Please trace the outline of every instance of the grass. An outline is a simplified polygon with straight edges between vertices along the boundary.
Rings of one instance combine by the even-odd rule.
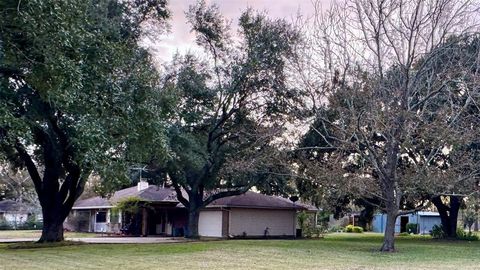
[[[40,230],[0,230],[0,239],[26,238],[36,238],[36,239],[40,238],[41,232]],[[93,237],[97,237],[98,235],[94,233],[86,233],[70,232],[66,232],[64,235],[65,238],[80,238]]]
[[[44,243],[30,242],[22,242],[12,243],[5,246],[5,248],[10,249],[26,249],[45,248],[52,248],[69,246],[76,245],[83,245],[87,243],[75,241],[63,241],[61,242]]]
[[[163,244],[124,244],[120,245],[102,244],[89,244],[36,249],[9,249],[7,244],[0,244],[0,269],[142,269],[393,269],[477,269],[480,262],[480,242],[438,241],[425,237],[398,237],[397,242],[398,253],[384,254],[377,251],[382,241],[381,235],[365,233],[363,234],[329,234],[324,239],[312,240],[236,240]]]

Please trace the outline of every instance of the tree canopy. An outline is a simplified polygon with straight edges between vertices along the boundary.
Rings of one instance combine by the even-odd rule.
[[[40,241],[58,241],[63,239],[63,222],[77,198],[81,195],[86,180],[92,172],[100,174],[107,180],[118,181],[125,170],[123,164],[127,160],[135,160],[153,148],[160,157],[164,151],[161,123],[157,119],[161,109],[151,110],[160,105],[158,98],[158,76],[148,53],[138,45],[143,22],[164,22],[168,15],[165,0],[127,1],[77,1],[19,1],[7,0],[0,3],[2,18],[0,22],[0,157],[14,165],[27,168],[34,185],[43,211],[44,229]],[[147,138],[151,143],[148,147],[142,144]]]
[[[159,169],[168,176],[177,193],[179,200],[190,210],[188,237],[198,237],[198,214],[200,209],[216,199],[243,193],[255,186],[259,189],[272,193],[280,193],[288,177],[288,169],[279,162],[281,154],[275,144],[275,139],[280,138],[296,97],[295,92],[287,83],[285,69],[288,59],[292,57],[299,35],[285,20],[269,20],[265,14],[256,13],[251,10],[244,11],[239,20],[239,44],[230,39],[229,26],[226,19],[222,17],[215,5],[208,7],[203,0],[189,8],[187,17],[196,36],[196,43],[205,49],[209,59],[191,55],[177,56],[172,65],[167,67],[168,73],[165,79],[165,94],[171,97],[175,107],[169,118],[168,136],[171,158]]]
[[[478,99],[478,90],[469,78],[472,67],[478,65],[477,61],[469,62],[474,54],[462,54],[468,46],[468,40],[452,38],[453,35],[467,33],[473,23],[465,21],[466,14],[473,12],[472,4],[458,1],[444,1],[442,5],[425,2],[352,0],[337,3],[328,11],[317,17],[318,27],[314,31],[315,42],[310,53],[325,60],[311,68],[323,81],[318,85],[321,101],[315,103],[315,121],[299,147],[312,162],[310,175],[317,175],[317,179],[323,179],[323,187],[327,193],[337,189],[343,197],[353,193],[367,198],[367,202],[374,203],[387,214],[387,223],[382,251],[394,251],[395,220],[399,216],[422,208],[431,188],[445,189],[454,182],[453,177],[460,179],[475,177],[475,165],[466,168],[459,155],[454,163],[464,168],[456,170],[452,167],[442,171],[447,153],[452,158],[461,147],[457,143],[471,141],[477,133],[468,127],[477,123],[463,113],[471,104],[470,99]]]

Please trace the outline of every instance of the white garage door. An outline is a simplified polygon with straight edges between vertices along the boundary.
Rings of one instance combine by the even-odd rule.
[[[199,223],[199,235],[201,236],[212,237],[222,237],[222,211],[202,211],[200,212]]]
[[[245,232],[247,236],[263,236],[266,228],[269,227],[269,236],[291,236],[294,234],[295,220],[295,211],[289,210],[273,210],[251,209],[232,209],[230,213],[229,234],[235,236],[239,236],[244,234]]]

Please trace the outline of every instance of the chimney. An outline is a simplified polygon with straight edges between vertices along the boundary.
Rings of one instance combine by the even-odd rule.
[[[142,179],[141,178],[137,185],[137,191],[141,191],[147,189],[149,186],[148,182]]]

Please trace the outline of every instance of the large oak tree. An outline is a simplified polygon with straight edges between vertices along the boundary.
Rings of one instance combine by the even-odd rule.
[[[239,34],[237,38],[231,38],[228,25],[215,6],[207,6],[203,0],[189,8],[187,16],[196,37],[197,44],[206,50],[207,59],[190,55],[178,56],[172,65],[167,68],[171,71],[166,78],[165,87],[176,107],[172,113],[168,134],[171,158],[161,169],[169,178],[177,193],[179,201],[187,208],[189,215],[186,237],[198,237],[199,211],[213,201],[220,198],[244,193],[254,186],[268,192],[279,192],[279,188],[287,179],[288,171],[279,161],[281,155],[275,144],[284,131],[284,125],[295,98],[295,91],[288,87],[285,71],[288,59],[293,57],[294,47],[298,39],[298,33],[285,21],[268,19],[265,14],[257,14],[251,10],[244,11],[239,20]]]
[[[63,223],[75,201],[82,193],[86,180],[92,172],[102,175],[104,180],[113,179],[117,182],[120,178],[111,176],[125,171],[121,161],[137,159],[134,149],[140,150],[144,141],[153,136],[161,146],[161,135],[158,121],[148,121],[156,118],[159,110],[150,110],[156,106],[156,72],[152,66],[148,53],[137,45],[143,33],[141,23],[162,25],[168,14],[164,0],[103,1],[89,0],[74,0],[60,1],[38,0],[26,1],[6,0],[0,2],[0,157],[14,165],[26,168],[33,182],[42,208],[44,224],[40,242],[63,241]]]

